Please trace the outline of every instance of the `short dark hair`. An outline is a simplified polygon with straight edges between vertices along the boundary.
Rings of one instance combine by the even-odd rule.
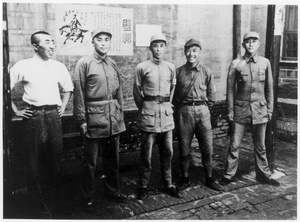
[[[50,35],[48,32],[44,31],[38,31],[34,33],[31,35],[31,44],[36,43],[38,43],[38,39],[37,39],[36,35],[41,34]]]

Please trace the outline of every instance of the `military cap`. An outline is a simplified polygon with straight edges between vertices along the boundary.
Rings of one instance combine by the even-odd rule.
[[[102,33],[104,34],[108,34],[106,35],[110,36],[111,39],[112,35],[109,29],[102,27],[97,27],[96,29],[92,31],[91,36],[92,34],[92,39],[96,36]]]
[[[243,39],[243,41],[249,38],[255,38],[260,39],[259,34],[257,32],[251,31],[246,33],[245,32]]]
[[[196,46],[200,47],[200,50],[202,48],[199,40],[197,40],[193,38],[189,40],[185,43],[184,48],[186,49],[190,47],[195,45]]]
[[[150,47],[152,43],[152,42],[157,41],[164,41],[166,45],[167,43],[165,35],[161,34],[156,34],[152,36],[150,40]]]

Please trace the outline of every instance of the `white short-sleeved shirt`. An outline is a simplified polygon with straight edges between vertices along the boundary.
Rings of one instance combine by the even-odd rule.
[[[11,86],[11,90],[17,82],[22,82],[24,88],[23,101],[27,102],[28,104],[37,106],[48,105],[60,105],[62,104],[59,91],[59,85],[65,93],[66,92],[73,91],[73,85],[70,74],[64,64],[55,60],[50,59],[45,61],[35,55],[35,56],[29,59],[22,60],[18,62],[11,68],[10,72]]]

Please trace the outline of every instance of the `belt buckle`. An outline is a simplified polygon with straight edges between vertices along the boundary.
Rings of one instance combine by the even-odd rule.
[[[112,100],[112,95],[108,95],[107,98],[108,96],[108,100]]]
[[[163,101],[163,97],[159,96],[158,97],[158,103],[162,103]]]

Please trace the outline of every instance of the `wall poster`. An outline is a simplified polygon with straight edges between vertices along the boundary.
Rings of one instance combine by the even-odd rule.
[[[76,4],[57,4],[55,10],[56,35],[57,55],[90,55],[93,51],[93,46],[91,42],[91,32],[97,27],[104,27],[109,29],[112,33],[112,37],[111,48],[108,54],[111,55],[133,55],[133,9],[110,7],[94,5],[88,5],[84,4],[80,5]]]

